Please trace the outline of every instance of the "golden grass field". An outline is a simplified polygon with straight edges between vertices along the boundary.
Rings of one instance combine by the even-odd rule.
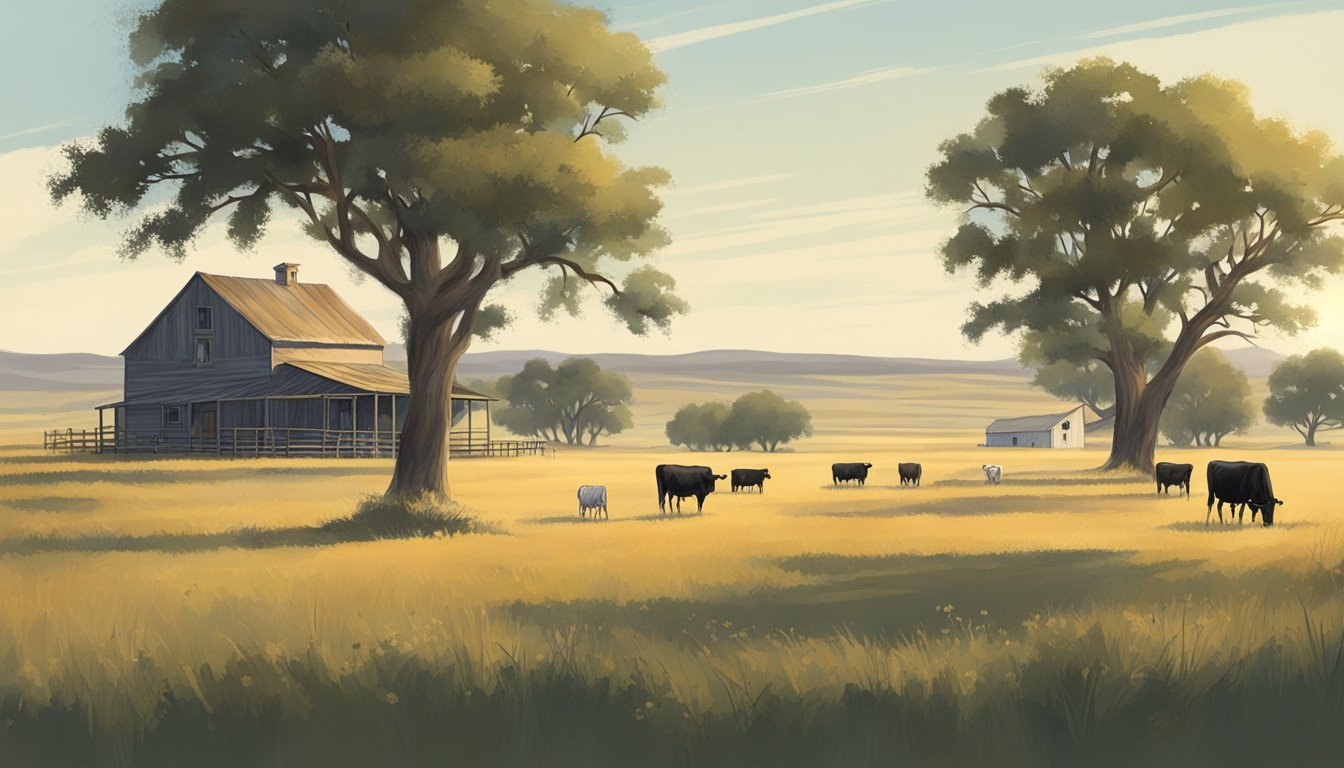
[[[906,377],[781,381],[777,391],[809,405],[817,434],[781,453],[692,454],[660,444],[661,426],[680,403],[734,396],[750,384],[637,380],[636,429],[599,448],[559,448],[552,457],[459,460],[452,465],[452,492],[492,533],[298,547],[239,531],[304,528],[349,513],[363,496],[383,490],[391,461],[49,456],[21,443],[41,436],[34,416],[3,417],[0,482],[0,710],[10,702],[0,755],[41,757],[41,740],[12,725],[19,714],[63,707],[88,728],[89,754],[112,764],[156,764],[145,751],[184,696],[198,702],[207,723],[321,722],[321,696],[374,701],[384,722],[306,726],[400,740],[404,765],[443,755],[405,733],[447,728],[425,712],[452,719],[426,690],[443,684],[466,696],[507,696],[510,674],[564,673],[591,689],[604,679],[625,689],[555,705],[532,689],[492,727],[541,741],[536,752],[459,752],[467,764],[519,764],[552,753],[550,764],[595,764],[584,739],[658,740],[639,728],[666,728],[680,746],[646,764],[862,764],[891,754],[937,756],[939,764],[1083,764],[1133,741],[1110,726],[1155,675],[1177,688],[1144,717],[1165,718],[1154,750],[1196,756],[1222,710],[1181,726],[1189,702],[1227,688],[1246,663],[1277,647],[1286,660],[1261,684],[1289,686],[1295,675],[1318,675],[1325,690],[1344,680],[1339,628],[1344,622],[1344,514],[1335,502],[1343,453],[1292,447],[1292,433],[1262,429],[1215,449],[1159,450],[1159,459],[1196,463],[1194,498],[1156,496],[1150,479],[1096,472],[1106,447],[1069,451],[976,448],[993,416],[1064,410],[1017,377]],[[809,735],[830,706],[850,707],[856,691],[927,698],[940,691],[961,709],[950,725],[906,712],[900,743],[871,741],[857,752],[831,744],[835,728],[857,728],[853,713],[778,757],[753,740],[763,718]],[[1282,500],[1276,527],[1205,524],[1203,464],[1212,458],[1266,461]],[[701,514],[658,515],[652,467],[663,462],[770,468],[764,494],[730,493],[724,480]],[[1030,700],[1034,684],[1061,733],[1038,729],[998,748],[943,745],[940,753],[922,741],[1011,732],[987,715],[1007,690]],[[229,737],[249,748],[235,764],[267,764],[290,748],[321,765],[310,744],[281,728],[263,738],[244,728]],[[546,730],[550,706],[568,710],[593,707],[635,729],[625,736]],[[580,520],[574,493],[582,483],[608,486],[610,521]],[[828,468],[833,461],[872,461],[867,487],[832,487]],[[1341,736],[1297,723],[1298,756],[1307,761]],[[923,487],[901,488],[895,472],[900,460],[924,464]],[[78,411],[33,394],[26,402],[67,420]],[[1312,712],[1344,712],[1338,692],[1310,702]],[[1002,485],[984,484],[982,463],[1005,466]],[[1027,683],[1045,658],[1055,665],[1047,682]],[[294,667],[333,686],[320,696]],[[1039,725],[1021,701],[1006,710]],[[1230,698],[1248,711],[1273,703]],[[1081,685],[1077,712],[1066,686]],[[638,701],[613,704],[627,688]]]

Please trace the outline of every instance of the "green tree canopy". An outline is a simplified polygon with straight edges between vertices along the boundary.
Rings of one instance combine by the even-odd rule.
[[[778,447],[800,437],[809,436],[813,433],[810,414],[801,402],[787,400],[768,390],[741,395],[732,403],[729,417],[723,425],[727,438],[740,448],[748,448],[754,444],[764,451],[774,452]]]
[[[685,446],[695,451],[706,450],[730,450],[735,446],[727,438],[724,426],[731,412],[730,404],[721,402],[711,402],[702,404],[687,404],[679,409],[665,427],[665,432],[671,444]]]
[[[687,405],[678,410],[666,427],[666,433],[672,445],[684,445],[694,450],[730,450],[735,447],[748,451],[754,444],[764,451],[774,451],[781,445],[803,436],[810,436],[813,431],[809,412],[800,402],[786,400],[767,390],[741,395],[730,405],[719,402]]]
[[[1245,374],[1230,363],[1225,354],[1215,348],[1204,348],[1195,354],[1185,368],[1164,409],[1160,424],[1161,431],[1173,445],[1188,445],[1192,442],[1202,445],[1219,445],[1226,435],[1244,431],[1254,423],[1256,414],[1250,384]]]
[[[1344,355],[1334,349],[1322,348],[1310,352],[1303,356],[1293,356],[1276,366],[1269,378],[1270,395],[1265,400],[1263,410],[1268,421],[1273,424],[1292,428],[1302,436],[1308,446],[1316,446],[1316,435],[1320,431],[1344,428]]]
[[[508,314],[486,301],[494,287],[529,269],[553,269],[563,289],[543,292],[541,310],[575,309],[579,286],[597,285],[607,293],[606,306],[637,334],[665,327],[686,305],[672,294],[673,280],[646,265],[632,268],[624,263],[649,255],[668,239],[655,222],[661,206],[654,189],[669,179],[661,168],[626,168],[605,148],[623,137],[622,121],[654,110],[664,78],[635,34],[610,32],[601,12],[553,0],[470,2],[351,0],[165,0],[140,19],[130,40],[139,89],[123,123],[102,129],[95,140],[66,146],[67,167],[49,181],[55,201],[77,195],[84,209],[100,218],[140,211],[121,248],[132,259],[155,245],[181,260],[214,215],[226,216],[228,235],[240,249],[254,246],[276,212],[304,223],[307,233],[399,297],[406,306],[411,409],[389,492],[447,494],[447,425],[455,367],[474,333],[498,326]]]
[[[973,270],[983,289],[1000,294],[994,300],[974,303],[963,333],[976,340],[990,331],[1042,333],[1062,346],[1044,345],[1046,362],[1089,358],[1111,370],[1115,390],[1115,434],[1107,467],[1150,470],[1162,407],[1194,352],[1219,338],[1252,336],[1266,325],[1290,334],[1314,322],[1311,308],[1293,303],[1281,286],[1319,287],[1324,276],[1344,270],[1344,242],[1328,233],[1328,225],[1344,218],[1344,162],[1321,133],[1297,133],[1285,121],[1256,115],[1241,84],[1204,76],[1167,85],[1127,64],[1096,59],[1046,73],[1043,89],[1011,88],[992,97],[978,126],[941,144],[941,157],[928,171],[927,195],[937,203],[965,206],[966,217],[940,250],[948,271]],[[1145,346],[1169,346],[1151,368]]]
[[[634,399],[630,381],[621,374],[602,370],[592,359],[571,357],[553,368],[544,358],[534,358],[526,363],[519,374],[499,378],[492,387],[506,402],[494,410],[494,422],[516,434],[572,444],[595,444],[598,436],[618,433],[634,425],[628,405]]]

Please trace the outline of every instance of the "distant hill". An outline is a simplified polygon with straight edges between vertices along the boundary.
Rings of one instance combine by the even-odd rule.
[[[0,391],[40,391],[59,392],[119,389],[123,383],[123,362],[121,358],[81,353],[51,354],[27,354],[0,350]]]
[[[1287,356],[1274,351],[1258,347],[1245,347],[1231,350],[1222,350],[1232,364],[1244,372],[1251,379],[1267,378],[1275,365],[1285,360]]]
[[[975,361],[801,353],[782,353],[745,350],[713,350],[677,355],[652,355],[613,353],[579,355],[543,350],[508,350],[468,353],[459,364],[459,379],[490,378],[518,372],[526,361],[539,356],[554,364],[573,356],[590,357],[605,369],[632,374],[684,375],[738,380],[783,375],[808,376],[848,375],[857,376],[932,374],[994,374],[1026,377],[1032,374],[1015,360]],[[27,354],[0,350],[0,391],[89,391],[117,389],[123,382],[122,358],[80,353],[48,354]],[[1285,355],[1262,348],[1250,347],[1225,351],[1231,362],[1253,379],[1263,379]],[[390,344],[385,352],[388,365],[405,369],[405,350],[398,344]]]
[[[578,355],[592,359],[605,369],[631,374],[661,374],[719,378],[787,375],[810,376],[840,375],[861,376],[927,374],[975,374],[1028,375],[1016,360],[966,361],[913,358],[889,358],[848,355],[768,352],[745,350],[711,350],[677,355],[652,355],[605,353]],[[473,352],[464,356],[459,367],[460,378],[487,378],[518,372],[527,360],[540,357],[555,364],[575,355],[542,350]]]

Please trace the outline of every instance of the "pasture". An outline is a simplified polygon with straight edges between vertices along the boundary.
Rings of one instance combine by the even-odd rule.
[[[816,437],[780,454],[693,454],[658,445],[658,431],[675,406],[721,384],[638,382],[637,431],[596,449],[559,449],[554,456],[457,461],[452,492],[489,532],[442,538],[332,542],[302,535],[385,486],[391,461],[233,460],[46,456],[19,444],[0,453],[0,765],[841,765],[1328,764],[1344,745],[1337,723],[1344,714],[1344,515],[1336,505],[1339,451],[1290,449],[1287,433],[1253,433],[1219,449],[1159,450],[1159,459],[1196,464],[1193,498],[1157,496],[1151,479],[1096,473],[1105,447],[1068,451],[974,448],[991,411],[1057,407],[1018,378],[979,382],[911,376],[891,380],[782,382],[779,393],[805,400],[818,426]],[[1283,506],[1276,527],[1205,525],[1203,466],[1211,457],[1266,461]],[[663,462],[771,469],[763,492],[728,493],[728,480],[705,503],[705,515],[658,516],[652,467]],[[580,520],[574,490],[583,483],[607,485],[610,521]],[[829,466],[836,461],[872,462],[866,487],[832,487]],[[901,488],[896,465],[921,461],[923,486]],[[983,463],[1004,465],[1001,485],[984,483]],[[957,409],[933,407],[950,388],[963,398]],[[27,423],[3,427],[15,444]]]

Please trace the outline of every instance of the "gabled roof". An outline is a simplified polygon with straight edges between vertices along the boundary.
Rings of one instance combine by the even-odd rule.
[[[260,332],[273,341],[384,346],[386,342],[369,323],[349,306],[335,291],[325,284],[307,283],[280,285],[272,279],[249,278],[213,275],[197,272],[198,276]]]
[[[996,434],[1016,432],[1048,432],[1061,422],[1084,407],[1081,404],[1065,412],[1056,414],[997,419],[986,428],[986,434]]]

